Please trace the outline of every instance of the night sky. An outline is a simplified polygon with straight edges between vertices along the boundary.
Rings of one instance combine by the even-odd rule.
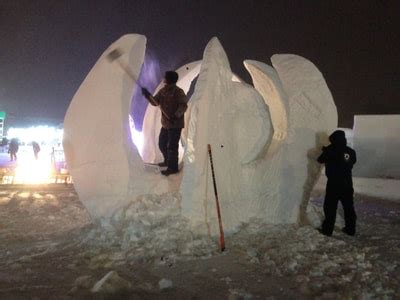
[[[48,0],[38,1],[0,0],[0,111],[7,111],[9,118],[5,121],[8,126],[61,123],[73,95],[98,58],[109,45],[123,35],[129,33],[140,33],[147,37],[147,54],[157,61],[162,72],[168,69],[175,69],[186,63],[201,59],[205,46],[213,36],[217,36],[226,50],[233,71],[250,84],[250,77],[241,63],[246,59],[254,59],[270,64],[270,57],[277,53],[294,53],[311,60],[322,72],[333,95],[339,114],[339,126],[352,127],[354,114],[400,114],[400,1],[285,1],[281,0],[267,1],[219,1],[198,0],[175,1],[161,0],[124,1]]]

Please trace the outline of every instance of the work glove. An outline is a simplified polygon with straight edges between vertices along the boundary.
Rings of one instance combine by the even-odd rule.
[[[146,97],[148,97],[152,94],[145,88],[142,88],[141,90],[142,94]]]

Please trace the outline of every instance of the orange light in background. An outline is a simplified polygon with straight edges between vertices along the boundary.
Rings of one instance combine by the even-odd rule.
[[[42,155],[36,160],[31,153],[27,153],[18,157],[17,166],[15,169],[14,182],[16,184],[37,184],[48,183],[52,182],[53,173],[53,169],[51,160],[49,155]]]

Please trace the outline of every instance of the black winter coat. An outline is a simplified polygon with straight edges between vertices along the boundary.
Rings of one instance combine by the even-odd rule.
[[[319,163],[324,163],[326,169],[325,171],[329,181],[332,183],[344,184],[352,186],[352,170],[353,166],[356,162],[356,152],[351,148],[347,146],[347,142],[344,131],[336,130],[329,138],[331,143],[328,147],[323,147],[323,152],[317,159]]]

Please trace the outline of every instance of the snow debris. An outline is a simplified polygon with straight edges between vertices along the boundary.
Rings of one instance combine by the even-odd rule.
[[[161,279],[158,283],[160,291],[161,290],[171,288],[173,287],[173,283],[170,279],[166,279],[165,278]]]
[[[13,270],[17,270],[22,269],[22,265],[17,263],[14,263],[10,265],[10,269]]]
[[[323,236],[311,226],[265,224],[261,219],[253,219],[248,223],[242,223],[235,232],[225,235],[226,251],[219,253],[218,238],[192,232],[187,219],[180,215],[181,196],[177,193],[146,195],[133,201],[119,210],[109,219],[104,219],[97,224],[92,224],[84,208],[79,203],[76,194],[62,196],[57,192],[53,198],[58,200],[59,206],[55,208],[53,200],[37,207],[31,195],[12,191],[10,204],[4,205],[0,211],[4,252],[0,250],[1,272],[15,274],[20,278],[35,277],[42,272],[47,274],[54,270],[71,275],[72,293],[90,293],[91,289],[114,294],[130,286],[130,282],[119,277],[116,271],[126,276],[132,269],[139,276],[141,268],[162,270],[159,276],[135,280],[135,290],[146,293],[159,293],[159,279],[178,281],[174,274],[177,267],[188,264],[195,266],[201,265],[209,259],[239,264],[257,275],[253,280],[258,284],[265,282],[263,274],[285,284],[290,281],[291,289],[300,292],[304,298],[331,299],[335,293],[337,298],[378,299],[397,299],[400,294],[400,255],[398,223],[400,208],[397,203],[356,199],[358,218],[356,237],[345,236],[340,230],[335,230],[332,237]],[[225,269],[222,264],[213,264],[207,271],[207,276],[211,275],[232,290],[225,295],[234,299],[244,299],[251,296],[258,298],[257,291],[238,279],[236,273],[224,273]],[[201,278],[204,273],[201,269],[188,269],[188,277]],[[18,291],[30,290],[37,285],[19,281]],[[54,266],[42,267],[49,258],[54,262]],[[115,270],[96,283],[101,276],[111,270]],[[48,215],[55,216],[56,223],[50,222]],[[386,217],[390,222],[382,222],[382,216]],[[45,198],[45,192],[37,192]],[[29,198],[21,198],[21,194]]]
[[[322,205],[317,205],[317,203],[313,202],[309,202],[308,204],[306,214],[307,212],[307,217],[308,221],[312,227],[316,228],[320,226],[324,217],[324,214]],[[335,228],[344,228],[343,210],[339,205],[335,224]]]
[[[94,284],[94,280],[92,276],[88,275],[83,275],[85,276],[81,276],[76,279],[74,285],[76,287],[79,289],[89,289]]]
[[[381,278],[393,276],[399,268],[399,261],[380,257],[380,248],[367,243],[359,244],[359,238],[345,237],[338,229],[331,238],[321,235],[314,227],[283,224],[278,225],[266,224],[261,219],[253,219],[248,223],[244,223],[238,227],[237,231],[226,236],[227,248],[223,255],[230,251],[239,251],[247,262],[256,265],[263,265],[266,274],[279,277],[293,276],[293,282],[304,295],[317,295],[323,299],[327,299],[340,288],[343,296],[359,297],[362,290],[365,295],[393,296],[393,284]],[[87,233],[84,241],[92,246],[90,251],[82,254],[90,260],[89,269],[113,268],[121,264],[130,264],[136,262],[146,262],[172,267],[177,261],[209,258],[219,254],[217,238],[192,232],[188,221],[180,215],[181,197],[179,193],[167,193],[160,195],[146,195],[130,203],[116,212],[110,219],[104,219]],[[393,240],[383,240],[388,245],[396,245],[399,236],[393,233]],[[389,228],[364,229],[375,233],[377,229],[390,233],[390,225],[381,225]],[[376,236],[371,234],[362,238],[373,242]],[[228,284],[233,280],[227,276],[220,279]],[[234,292],[231,297],[243,297]],[[353,286],[357,281],[357,287]]]
[[[209,257],[218,251],[217,242],[208,236],[196,234],[190,231],[189,221],[180,215],[180,203],[181,197],[179,193],[169,193],[161,195],[146,195],[129,204],[125,207],[119,210],[109,219],[102,219],[98,226],[94,228],[87,235],[88,242],[99,247],[112,245],[120,249],[114,251],[111,257],[108,253],[101,253],[91,258],[90,268],[97,268],[101,266],[112,266],[116,261],[131,260],[151,260],[159,264],[163,264],[172,265],[177,258]]]
[[[229,277],[224,277],[222,278],[221,279],[221,280],[226,282],[226,284],[228,284],[232,282],[232,279]]]
[[[99,281],[92,287],[91,292],[94,293],[114,293],[122,291],[128,290],[130,289],[132,285],[126,280],[118,275],[118,273],[114,271],[110,271]]]
[[[253,296],[249,293],[241,289],[230,289],[229,291],[230,293],[228,297],[229,300],[248,300],[253,299]]]
[[[234,241],[232,247],[243,249],[247,249],[245,253],[250,263],[256,256],[266,267],[266,272],[272,275],[281,276],[295,275],[295,282],[304,294],[320,294],[323,299],[327,299],[341,287],[346,295],[359,295],[359,290],[353,294],[352,281],[357,280],[361,285],[360,289],[368,291],[372,295],[388,295],[394,292],[389,289],[384,289],[380,280],[381,276],[398,269],[398,262],[394,261],[374,261],[374,256],[369,254],[371,247],[357,247],[357,242],[347,238],[343,240],[325,237],[312,227],[298,227],[291,225],[267,225],[255,220],[249,224],[244,224],[237,234],[232,237]],[[253,249],[258,246],[257,252]]]

